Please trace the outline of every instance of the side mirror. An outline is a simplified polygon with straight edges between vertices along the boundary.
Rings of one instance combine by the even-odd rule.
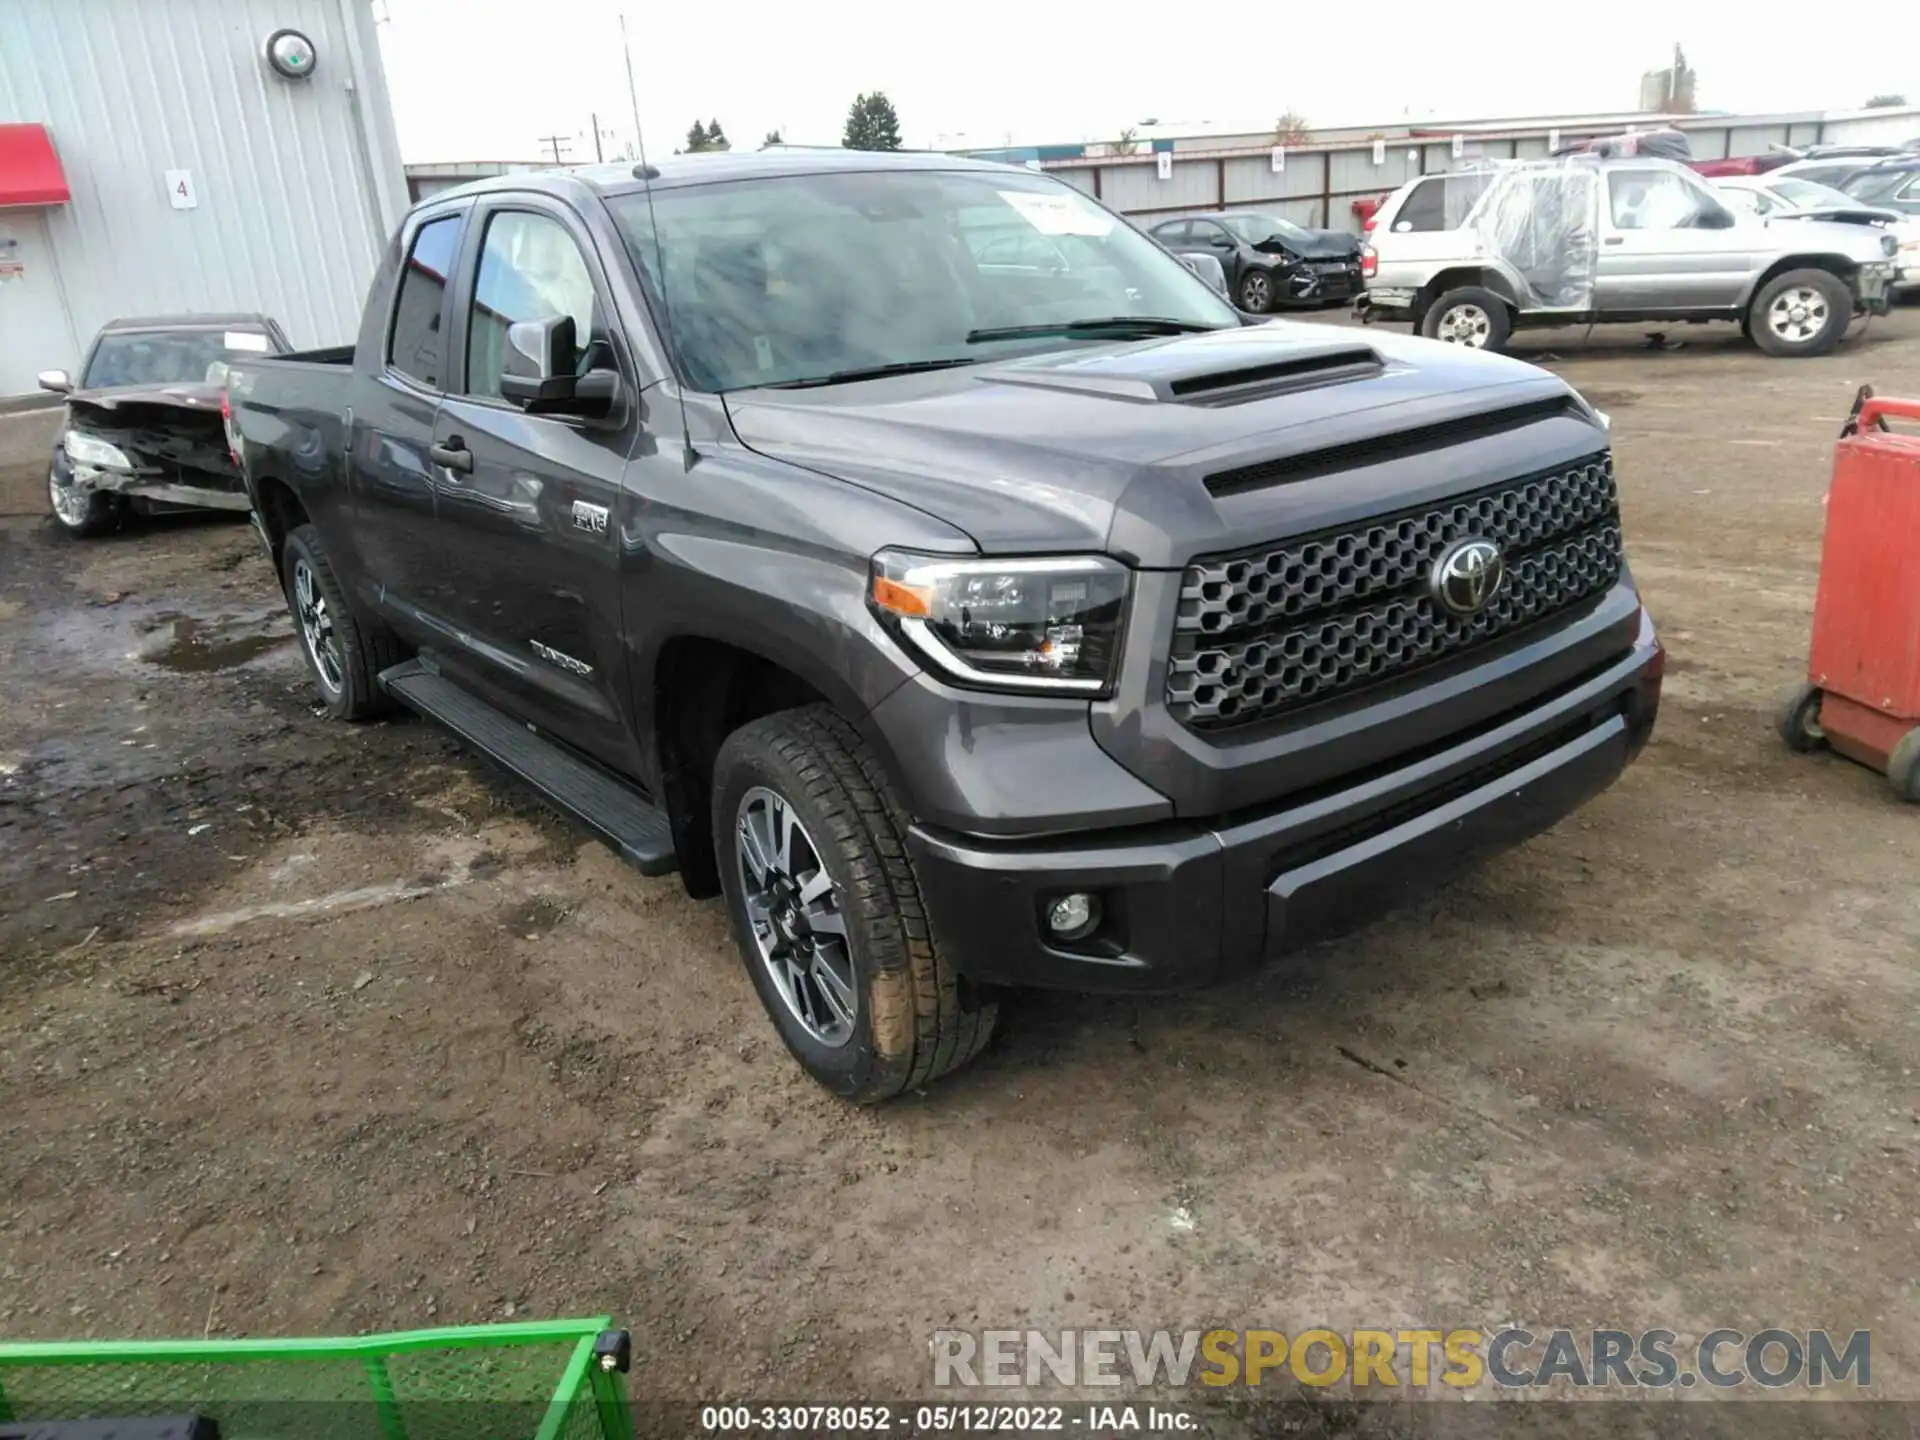
[[[503,397],[523,405],[544,404],[571,399],[575,393],[576,327],[572,316],[564,315],[514,323],[508,326],[500,385]]]
[[[42,390],[59,394],[69,394],[74,389],[72,380],[68,372],[62,369],[51,369],[37,373],[37,384]]]
[[[1224,270],[1219,261],[1211,255],[1199,254],[1180,254],[1177,259],[1218,294],[1225,297],[1228,291]]]
[[[598,368],[582,376],[576,373],[579,355],[574,318],[563,315],[513,323],[508,328],[500,386],[502,396],[533,413],[604,416],[612,409],[621,392],[618,371]]]

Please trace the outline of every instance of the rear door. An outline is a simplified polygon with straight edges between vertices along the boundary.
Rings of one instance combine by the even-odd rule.
[[[635,368],[612,317],[607,279],[589,233],[567,207],[544,197],[512,195],[488,201],[476,209],[458,299],[456,376],[438,416],[435,437],[440,455],[466,458],[441,470],[437,525],[441,554],[437,568],[458,647],[449,658],[493,703],[599,757],[635,763],[619,697],[625,694],[625,654],[621,641],[619,492],[636,429]],[[501,396],[499,381],[509,325],[557,315],[572,315],[580,341],[576,370],[613,367],[622,374],[626,399],[612,420],[530,414]]]
[[[1614,167],[1606,172],[1602,203],[1597,295],[1602,310],[1685,311],[1732,308],[1738,303],[1759,248],[1768,244],[1766,228],[1757,218],[1742,222],[1699,181],[1675,168]]]
[[[355,413],[348,433],[351,450],[349,501],[353,512],[348,526],[360,561],[359,583],[373,592],[366,597],[412,639],[424,639],[438,619],[433,596],[437,539],[434,526],[437,478],[429,450],[451,357],[447,344],[452,318],[452,279],[466,221],[467,202],[418,211],[401,237],[404,258],[384,328],[384,345],[376,374],[354,386]]]

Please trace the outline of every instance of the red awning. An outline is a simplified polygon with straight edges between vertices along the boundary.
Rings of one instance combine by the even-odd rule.
[[[0,124],[0,207],[65,204],[70,200],[70,192],[60,162],[44,126],[37,124]]]

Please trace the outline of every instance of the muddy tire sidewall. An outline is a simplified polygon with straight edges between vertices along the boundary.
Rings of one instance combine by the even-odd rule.
[[[283,545],[281,566],[283,587],[294,623],[296,638],[315,684],[316,695],[332,717],[358,721],[386,710],[385,696],[378,686],[376,657],[370,654],[343,590],[311,524],[294,528]],[[311,581],[312,597],[321,603],[338,676],[329,677],[316,651],[315,637],[309,633],[312,615],[303,616],[302,581]]]

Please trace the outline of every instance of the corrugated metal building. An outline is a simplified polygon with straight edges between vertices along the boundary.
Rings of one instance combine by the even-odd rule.
[[[30,391],[39,369],[75,366],[94,329],[113,316],[258,309],[277,317],[296,346],[351,340],[377,256],[407,207],[407,192],[369,0],[0,0],[0,396]],[[272,64],[268,41],[291,30],[309,45],[283,38]]]
[[[1920,134],[1920,107],[1904,106],[1877,110],[1670,116],[1640,114],[1593,115],[1313,130],[1276,147],[1276,135],[1247,132],[1133,136],[1118,153],[1113,143],[1083,142],[965,152],[1035,166],[1147,225],[1190,212],[1252,207],[1308,226],[1359,229],[1357,202],[1375,202],[1411,178],[1490,160],[1545,157],[1562,142],[1672,125],[1687,134],[1695,158],[1705,160],[1766,154],[1770,147],[1847,143],[1901,143]]]

